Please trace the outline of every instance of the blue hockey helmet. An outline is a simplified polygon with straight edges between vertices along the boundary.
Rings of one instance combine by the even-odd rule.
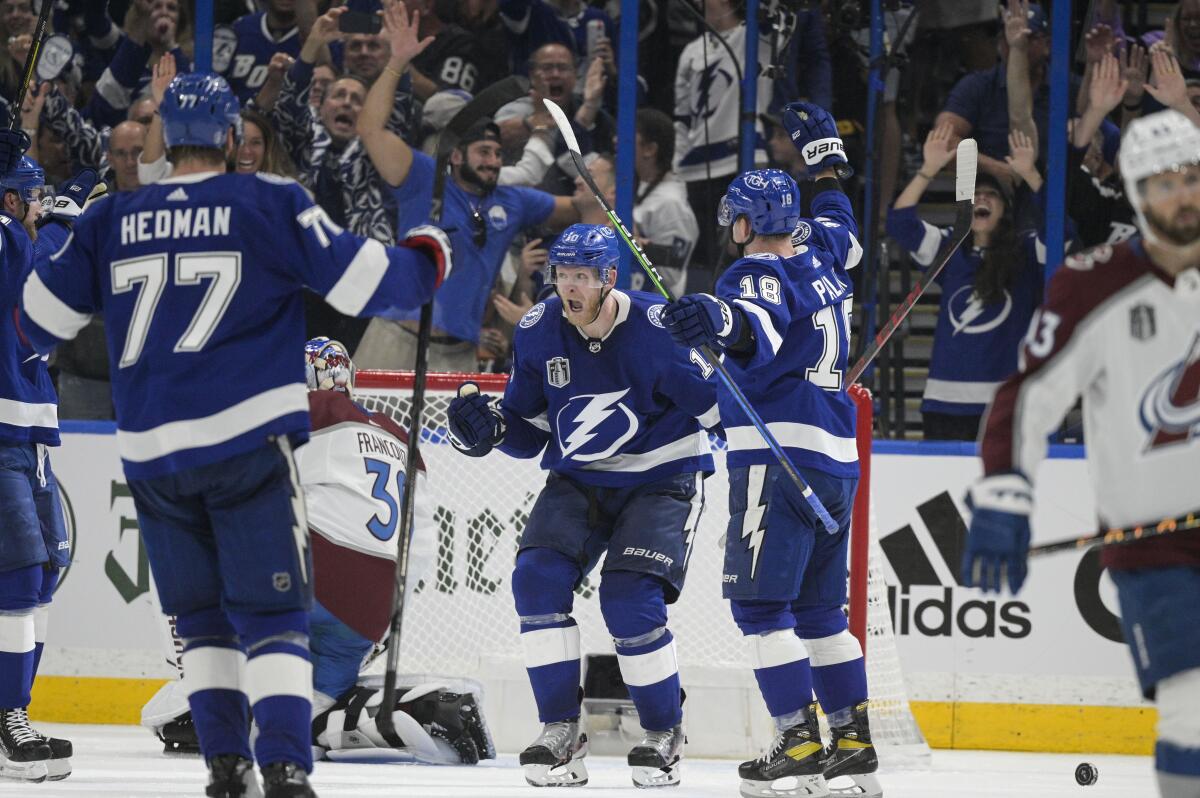
[[[620,258],[620,248],[616,234],[612,228],[602,225],[576,223],[566,228],[550,248],[548,258],[550,274],[549,284],[557,284],[556,267],[584,267],[596,269],[599,281],[602,285],[607,282],[609,268],[615,268]]]
[[[354,387],[356,375],[356,368],[346,348],[341,342],[322,336],[307,341],[305,345],[305,370],[307,387],[311,390],[337,390],[350,395]]]
[[[227,131],[232,127],[239,141],[241,126],[238,100],[223,77],[211,72],[193,72],[177,75],[166,90],[160,109],[163,123],[163,134],[166,147],[190,146],[225,149]]]
[[[733,179],[718,206],[718,222],[723,226],[731,226],[739,216],[746,216],[754,233],[764,235],[789,235],[795,230],[800,218],[800,196],[797,184],[789,175],[778,169],[749,170]]]
[[[35,189],[39,192],[44,189],[45,183],[44,171],[35,160],[27,156],[23,156],[16,167],[0,177],[0,190],[16,192],[25,203],[32,203],[40,200],[40,194],[35,194]]]

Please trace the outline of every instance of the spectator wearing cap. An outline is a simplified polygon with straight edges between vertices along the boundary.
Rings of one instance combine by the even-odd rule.
[[[633,210],[635,232],[651,261],[655,264],[671,294],[677,297],[686,294],[687,271],[693,248],[699,235],[699,225],[688,201],[686,186],[672,170],[674,150],[674,127],[672,118],[657,109],[643,108],[638,110],[636,118],[635,169],[638,181]],[[639,269],[631,273],[631,289],[656,291]],[[797,152],[788,140],[788,149]]]
[[[973,137],[979,143],[979,168],[1014,187],[1020,182],[1004,160],[1008,150],[1008,136],[1010,129],[1008,60],[1009,56],[1008,36],[1002,36],[999,42],[1002,61],[992,68],[968,74],[955,84],[934,126],[950,125],[957,138]],[[1027,21],[1024,50],[1028,66],[1031,118],[1037,130],[1037,142],[1049,141],[1049,85],[1047,79],[1049,60],[1049,41],[1046,14],[1040,5],[1021,3],[1021,9]],[[1078,78],[1071,75],[1070,114],[1074,115],[1074,102],[1079,83]]]
[[[419,35],[421,39],[431,36],[435,38],[428,48],[414,58],[409,68],[413,81],[413,94],[423,103],[440,90],[459,89],[473,94],[492,81],[483,72],[478,43],[474,35],[456,23],[456,3],[452,0],[411,0],[407,4],[409,9],[420,13]]]
[[[450,172],[445,183],[441,224],[451,236],[456,267],[434,297],[433,334],[428,352],[430,368],[445,371],[476,371],[477,350],[484,311],[503,259],[516,235],[542,223],[559,229],[579,219],[579,210],[569,197],[558,197],[530,188],[498,185],[501,165],[500,129],[490,120],[483,119],[470,128],[450,155]],[[401,6],[392,6],[384,15],[384,31],[392,47],[391,61],[369,93],[358,122],[358,135],[399,207],[398,229],[405,230],[427,221],[432,197],[435,163],[431,157],[415,151],[385,123],[393,105],[398,77],[407,61],[423,47]],[[409,321],[371,323],[354,356],[361,368],[408,369],[416,363],[416,312]]]
[[[956,250],[936,280],[941,289],[941,300],[921,410],[925,439],[975,440],[983,413],[1001,381],[1016,370],[1019,345],[1042,295],[1044,248],[1033,233],[1018,234],[1014,225],[1012,195],[1006,182],[980,172],[976,185],[970,237]],[[932,265],[951,230],[938,228],[920,219],[917,206],[932,177],[954,158],[957,139],[950,124],[943,124],[933,129],[924,143],[924,164],[897,198],[887,217],[887,231],[922,270]],[[1043,188],[1031,140],[1014,130],[1009,165],[1034,191]]]

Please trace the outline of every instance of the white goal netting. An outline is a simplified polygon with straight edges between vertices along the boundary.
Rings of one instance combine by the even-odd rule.
[[[517,460],[496,452],[484,458],[465,457],[450,447],[445,430],[446,408],[460,379],[432,376],[426,395],[422,449],[434,502],[439,541],[436,569],[414,592],[404,618],[400,671],[475,676],[499,661],[521,662],[521,646],[509,580],[522,530],[545,478],[537,460]],[[728,669],[731,674],[749,672],[744,644],[721,594],[722,538],[727,520],[728,488],[723,452],[717,455],[717,473],[705,481],[705,504],[682,595],[670,609],[670,625],[675,636],[683,686],[687,689],[689,668]],[[872,729],[882,757],[893,765],[920,765],[929,752],[909,707],[890,620],[878,546],[872,536],[870,552],[867,653]],[[412,376],[400,373],[362,372],[355,398],[367,408],[388,413],[407,429]],[[577,591],[573,612],[581,631],[581,647],[584,654],[614,651],[598,605],[599,566]],[[501,394],[505,378],[497,375],[481,375],[474,378],[484,393]]]

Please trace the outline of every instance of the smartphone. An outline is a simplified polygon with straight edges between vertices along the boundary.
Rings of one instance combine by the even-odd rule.
[[[343,13],[339,18],[339,30],[344,33],[363,34],[379,34],[382,29],[382,19],[378,14],[359,11],[350,10]]]

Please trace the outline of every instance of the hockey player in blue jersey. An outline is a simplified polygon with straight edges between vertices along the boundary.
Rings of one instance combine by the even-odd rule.
[[[445,234],[433,228],[414,229],[401,246],[392,248],[342,231],[295,181],[264,175],[223,174],[226,154],[235,145],[239,105],[223,78],[210,73],[188,73],[171,82],[160,110],[173,177],[100,202],[79,218],[69,243],[25,282],[19,324],[37,352],[49,352],[59,341],[70,339],[97,313],[104,314],[118,427],[117,442],[164,613],[177,615],[189,701],[210,776],[208,796],[258,795],[248,732],[251,710],[259,732],[253,747],[268,798],[313,796],[306,774],[312,769],[309,728],[312,678],[306,642],[312,581],[307,526],[291,448],[308,436],[309,420],[303,363],[290,355],[304,344],[302,290],[308,285],[341,312],[352,315],[392,314],[427,302],[451,265]]]
[[[448,410],[453,444],[467,455],[482,456],[495,448],[520,459],[539,456],[549,476],[524,528],[512,582],[527,670],[544,730],[519,757],[529,783],[537,786],[586,784],[586,738],[579,729],[580,633],[571,613],[574,590],[607,550],[599,591],[601,608],[616,647],[619,665],[646,734],[627,756],[637,787],[677,785],[683,742],[680,685],[666,610],[682,589],[688,556],[703,503],[703,477],[714,469],[706,430],[718,424],[715,389],[700,355],[676,348],[661,328],[662,300],[649,294],[614,290],[619,249],[613,230],[599,225],[571,224],[549,251],[549,278],[558,295],[531,307],[516,327],[512,375],[500,402],[462,389]]]
[[[779,731],[769,751],[739,768],[745,796],[781,795],[771,784],[784,777],[796,777],[814,791],[785,794],[824,795],[825,779],[852,774],[868,796],[879,792],[871,773],[877,766],[868,728],[866,676],[860,645],[848,631],[845,613],[848,533],[858,474],[854,407],[842,384],[848,356],[852,285],[847,271],[862,257],[851,207],[835,174],[846,164],[832,118],[816,105],[796,102],[786,108],[783,119],[815,180],[811,218],[800,219],[800,192],[791,177],[778,170],[751,170],[733,180],[720,204],[718,222],[729,227],[744,256],[720,276],[714,294],[688,294],[666,308],[662,319],[672,337],[686,348],[707,345],[724,352],[728,370],[840,527],[827,535],[729,392],[719,391],[720,414],[728,442],[730,509],[723,580],[735,622],[746,638],[759,688]],[[823,754],[813,687],[833,729],[832,750]]]
[[[0,257],[4,266],[0,278],[0,302],[8,310],[0,316],[0,514],[0,682],[0,776],[26,781],[59,780],[70,775],[71,742],[44,736],[30,725],[26,711],[45,639],[49,606],[61,569],[70,562],[70,550],[57,482],[49,462],[48,447],[59,446],[56,396],[44,358],[32,349],[14,324],[11,310],[17,306],[24,281],[39,260],[44,261],[66,241],[72,219],[78,215],[97,179],[96,172],[87,169],[65,186],[48,216],[42,219],[41,193],[46,180],[42,168],[26,156],[0,176]],[[0,153],[13,138],[8,130],[0,130]]]

